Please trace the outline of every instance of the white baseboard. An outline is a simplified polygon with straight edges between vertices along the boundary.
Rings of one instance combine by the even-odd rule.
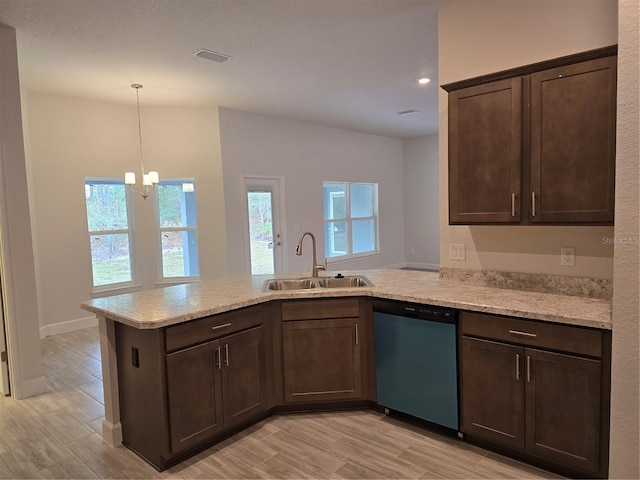
[[[440,265],[438,264],[423,263],[409,262],[405,262],[405,263],[404,267],[409,268],[421,269],[426,270],[432,270],[439,271]]]
[[[47,392],[46,381],[45,377],[42,376],[37,378],[21,382],[20,385],[12,385],[12,390],[11,395],[15,400],[23,399],[29,397],[40,395]]]
[[[82,329],[97,326],[98,322],[95,316],[88,317],[47,325],[40,327],[40,338],[42,339],[48,336],[60,334]]]

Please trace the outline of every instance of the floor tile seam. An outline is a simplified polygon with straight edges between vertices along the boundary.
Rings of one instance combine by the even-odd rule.
[[[90,430],[86,435],[83,435],[77,438],[74,438],[66,442],[65,442],[53,431],[51,427],[47,427],[47,423],[43,422],[43,427],[52,435],[64,446],[68,445],[76,441],[81,440],[93,434],[93,433],[97,433],[94,429],[83,420],[78,417],[68,410],[68,407],[65,407],[63,410],[70,415],[80,422]]]

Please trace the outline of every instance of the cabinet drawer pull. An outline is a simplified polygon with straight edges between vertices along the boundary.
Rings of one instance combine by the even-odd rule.
[[[515,215],[515,193],[512,193],[511,196],[511,216],[514,217]]]
[[[510,330],[508,331],[510,334],[523,336],[535,338],[538,335],[536,334],[525,332],[514,330]]]
[[[356,322],[355,327],[355,344],[358,345],[359,345],[359,336],[358,329],[358,325]]]
[[[222,367],[221,354],[221,349],[219,346],[216,348],[217,358],[217,365],[219,369],[220,371]]]
[[[516,380],[519,380],[520,378],[520,355],[518,354],[516,354]]]
[[[531,381],[531,358],[528,354],[526,358],[527,366],[527,383],[530,383]]]
[[[536,196],[535,192],[532,192],[531,197],[532,195],[532,216],[535,217],[536,213]]]
[[[216,330],[228,327],[232,325],[231,323],[225,323],[220,325],[211,327],[211,330]]]
[[[228,344],[225,344],[225,364],[228,368],[229,364],[229,348]]]

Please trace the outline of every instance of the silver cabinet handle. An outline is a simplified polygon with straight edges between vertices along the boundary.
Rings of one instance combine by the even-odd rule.
[[[530,332],[525,332],[514,330],[510,330],[508,331],[510,334],[523,336],[530,337],[534,338],[537,337],[537,334],[529,333]]]
[[[520,378],[520,355],[518,354],[516,354],[516,380],[519,380]]]
[[[532,216],[535,217],[536,213],[536,193],[534,192],[533,191],[531,195],[532,197]]]
[[[358,325],[356,322],[355,327],[355,344],[358,345],[359,345],[359,336],[358,329]]]
[[[231,323],[227,323],[223,324],[211,327],[211,330],[216,330],[228,327],[232,325]]]
[[[515,215],[515,193],[512,193],[511,196],[511,216],[514,217]]]
[[[216,348],[217,354],[217,365],[219,369],[220,371],[222,367],[221,354],[221,349],[219,346]]]
[[[527,383],[530,383],[531,381],[531,358],[528,354],[527,356]]]
[[[225,344],[225,364],[228,368],[229,364],[229,348],[228,344]]]

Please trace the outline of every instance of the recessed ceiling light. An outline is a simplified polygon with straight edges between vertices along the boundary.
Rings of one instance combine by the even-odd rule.
[[[420,85],[425,85],[429,83],[430,81],[430,79],[426,77],[422,77],[417,80]]]
[[[200,49],[192,54],[198,57],[216,62],[221,63],[225,62],[233,57],[206,49]]]

